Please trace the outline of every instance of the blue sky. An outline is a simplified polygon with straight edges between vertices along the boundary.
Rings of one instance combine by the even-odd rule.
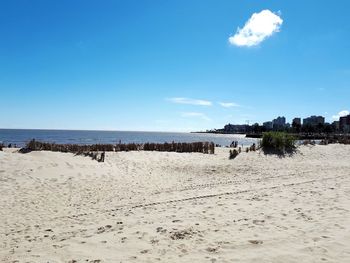
[[[185,131],[219,128],[228,123],[262,122],[283,114],[289,121],[296,116],[304,117],[314,114],[324,115],[329,122],[339,112],[350,109],[350,24],[348,18],[350,1],[303,1],[299,0],[279,1],[224,1],[185,0],[111,1],[14,1],[0,1],[0,128],[34,128]],[[255,24],[266,26],[257,36],[247,36],[254,42],[239,42],[251,45],[237,45],[233,39],[237,35],[241,41],[252,24],[250,19],[254,13],[259,15],[264,9],[269,11],[267,19]],[[271,28],[270,18],[275,21]]]

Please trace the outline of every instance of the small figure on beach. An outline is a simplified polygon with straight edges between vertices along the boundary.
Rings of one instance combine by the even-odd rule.
[[[105,152],[102,152],[100,157],[99,162],[104,162],[105,158]]]
[[[230,145],[231,148],[237,148],[238,144],[238,141],[232,141],[232,143]]]

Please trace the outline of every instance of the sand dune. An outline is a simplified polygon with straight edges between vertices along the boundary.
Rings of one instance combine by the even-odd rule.
[[[228,149],[216,148],[216,155],[150,152],[131,152],[107,153],[105,163],[99,163],[88,158],[67,153],[39,152],[20,154],[11,148],[0,153],[0,261],[5,262],[229,262],[350,262],[350,147],[343,145],[301,146],[297,154],[290,157],[267,156],[259,152],[242,153],[234,160],[228,160]]]

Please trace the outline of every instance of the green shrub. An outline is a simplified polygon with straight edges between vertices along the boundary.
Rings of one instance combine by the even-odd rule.
[[[291,135],[284,132],[267,132],[263,134],[263,137],[261,143],[261,147],[266,151],[275,151],[283,153],[286,152],[293,151],[295,148],[295,141],[296,141],[295,137]]]

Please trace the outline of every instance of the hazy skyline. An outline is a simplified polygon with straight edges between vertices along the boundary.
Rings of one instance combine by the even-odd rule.
[[[350,2],[344,0],[333,3],[324,1],[166,1],[3,1],[0,11],[0,71],[1,111],[0,128],[26,128],[169,131],[190,131],[220,128],[229,123],[264,122],[281,115],[285,116],[289,122],[295,117],[303,118],[312,115],[324,115],[328,123],[350,110],[350,68],[349,61],[350,25],[347,18]]]

